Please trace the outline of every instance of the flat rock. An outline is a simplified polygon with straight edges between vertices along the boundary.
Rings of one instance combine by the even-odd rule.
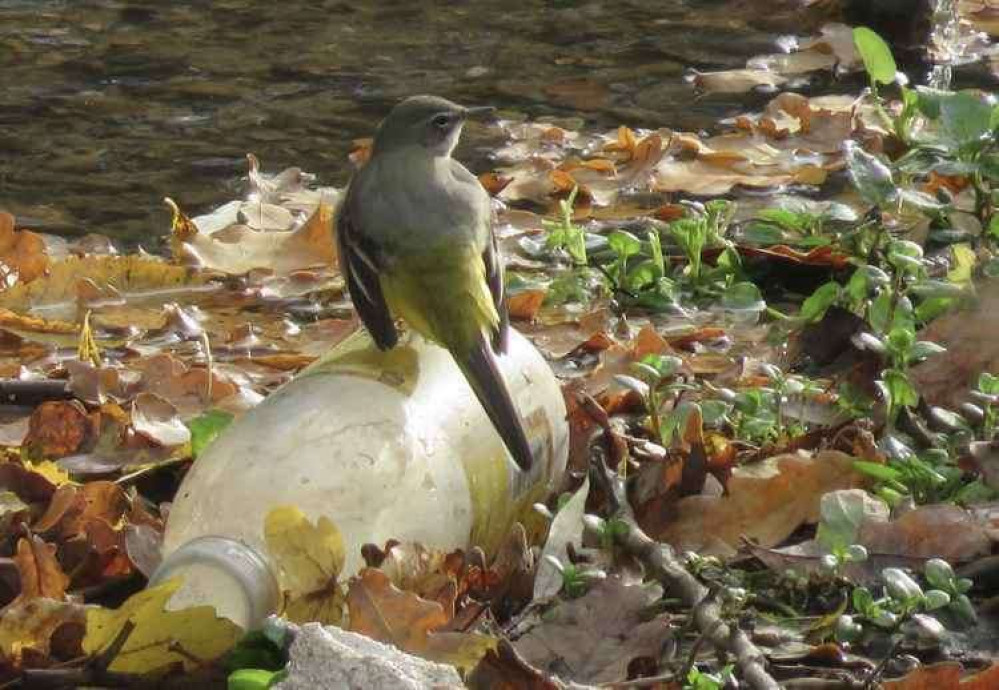
[[[288,676],[274,687],[278,690],[457,690],[465,688],[456,670],[448,665],[431,662],[405,653],[391,646],[333,626],[325,627],[317,623],[310,623],[301,627],[295,637],[289,653]]]

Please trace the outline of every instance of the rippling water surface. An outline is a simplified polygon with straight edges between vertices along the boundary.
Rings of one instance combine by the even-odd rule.
[[[416,92],[432,92],[471,104],[489,104],[535,116],[578,117],[590,126],[641,125],[696,128],[760,102],[759,97],[697,99],[681,78],[686,67],[706,69],[741,66],[749,55],[772,51],[779,27],[741,19],[737,9],[747,3],[668,0],[605,2],[370,2],[217,0],[212,2],[133,2],[109,0],[0,0],[0,206],[17,214],[23,225],[66,234],[99,231],[127,243],[157,248],[169,224],[160,198],[169,194],[197,213],[231,198],[241,185],[247,151],[256,153],[268,170],[295,164],[318,174],[323,183],[341,185],[350,174],[346,155],[353,139],[366,136],[396,100]],[[461,152],[478,169],[487,168],[488,131],[479,130]],[[760,18],[759,10],[741,14]]]

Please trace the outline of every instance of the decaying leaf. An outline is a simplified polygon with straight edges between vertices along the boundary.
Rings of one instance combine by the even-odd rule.
[[[336,259],[332,228],[335,199],[315,193],[315,203],[308,213],[297,218],[286,207],[260,202],[237,202],[236,208],[229,204],[217,211],[214,216],[189,221],[177,206],[173,205],[175,236],[177,227],[187,228],[188,232],[173,245],[175,259],[198,267],[240,276],[256,269],[267,269],[279,274],[286,274],[301,269],[334,264]],[[192,235],[189,231],[192,227],[196,230]]]
[[[176,407],[167,400],[153,393],[143,392],[136,396],[133,402],[131,416],[132,424],[135,431],[161,446],[178,446],[189,442],[191,437],[190,431],[179,418]]]
[[[657,660],[673,633],[665,616],[648,619],[647,610],[663,595],[659,585],[627,584],[621,577],[611,576],[596,583],[582,597],[558,603],[554,608],[542,616],[528,632],[514,642],[514,646],[527,662],[543,671],[549,671],[576,682],[592,684],[621,681],[627,677],[628,666],[634,658],[647,656]]]
[[[22,603],[31,599],[44,598],[58,601],[64,598],[70,580],[63,571],[55,555],[56,547],[45,542],[35,534],[19,539],[14,560],[20,575],[21,591],[14,604]]]
[[[777,456],[757,464],[734,469],[727,487],[727,494],[722,496],[690,496],[677,501],[675,515],[658,532],[657,536],[680,550],[695,550],[701,553],[730,554],[737,548],[742,537],[747,537],[766,547],[774,546],[788,536],[803,523],[814,523],[818,520],[821,496],[830,491],[857,487],[865,485],[865,479],[853,469],[853,458],[837,451],[822,451],[811,457],[803,453]]]
[[[176,578],[133,595],[116,610],[94,607],[87,610],[86,617],[87,632],[83,642],[83,649],[88,654],[98,654],[116,641],[123,628],[130,623],[134,626],[123,646],[109,666],[109,670],[127,673],[148,673],[177,663],[188,671],[213,663],[233,647],[242,634],[242,630],[228,619],[218,617],[212,606],[201,606],[172,611],[166,610],[167,602],[181,585],[181,580]]]
[[[448,617],[441,604],[422,599],[416,595],[396,588],[385,573],[373,568],[365,568],[349,582],[347,597],[350,630],[361,633],[379,641],[391,643],[404,651],[443,663],[448,663],[465,670],[473,668],[487,651],[495,647],[496,640],[483,634],[434,631],[448,623]]]
[[[86,410],[79,401],[46,401],[36,408],[30,419],[28,432],[22,443],[32,457],[55,459],[78,452],[93,436],[93,429]]]
[[[33,598],[14,602],[0,611],[0,649],[5,659],[18,664],[24,651],[31,650],[42,655],[48,655],[51,639],[54,633],[65,625],[83,626],[86,618],[86,608],[81,604],[46,598]]]
[[[39,235],[26,230],[15,231],[14,216],[0,210],[0,290],[33,281],[44,274],[49,264],[44,241]]]
[[[178,299],[183,291],[206,284],[209,276],[144,255],[115,256],[70,257],[51,264],[45,276],[25,285],[19,285],[0,294],[0,307],[17,312],[26,312],[43,305],[58,314],[56,307],[61,307],[63,315],[75,314],[77,301],[81,299],[120,298],[124,296],[141,297],[156,294],[161,297],[169,294],[174,299]]]
[[[344,566],[346,555],[342,535],[334,523],[323,516],[314,525],[298,508],[287,506],[273,508],[265,518],[264,533],[267,547],[278,568],[281,586],[285,593],[285,615],[294,622],[316,621],[328,624],[339,624],[343,618],[344,592],[338,578]]]

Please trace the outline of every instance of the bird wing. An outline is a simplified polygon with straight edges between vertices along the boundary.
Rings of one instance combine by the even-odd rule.
[[[376,249],[356,230],[352,217],[352,196],[349,189],[339,211],[337,223],[337,236],[339,264],[354,306],[365,326],[380,349],[386,350],[395,346],[398,340],[398,333],[391,313],[386,303],[379,278],[381,270]]]
[[[482,257],[486,272],[486,279],[499,319],[493,334],[492,343],[494,350],[499,353],[505,353],[507,348],[509,327],[509,316],[506,301],[504,283],[504,273],[502,259],[498,250],[498,244],[494,228],[491,222],[490,236]]]

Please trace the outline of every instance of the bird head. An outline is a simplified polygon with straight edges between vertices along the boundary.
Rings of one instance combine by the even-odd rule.
[[[374,155],[406,147],[421,147],[431,156],[450,156],[458,141],[463,126],[467,118],[478,113],[491,111],[493,108],[466,108],[441,97],[420,95],[407,98],[398,104],[381,123],[375,136],[373,151]]]

